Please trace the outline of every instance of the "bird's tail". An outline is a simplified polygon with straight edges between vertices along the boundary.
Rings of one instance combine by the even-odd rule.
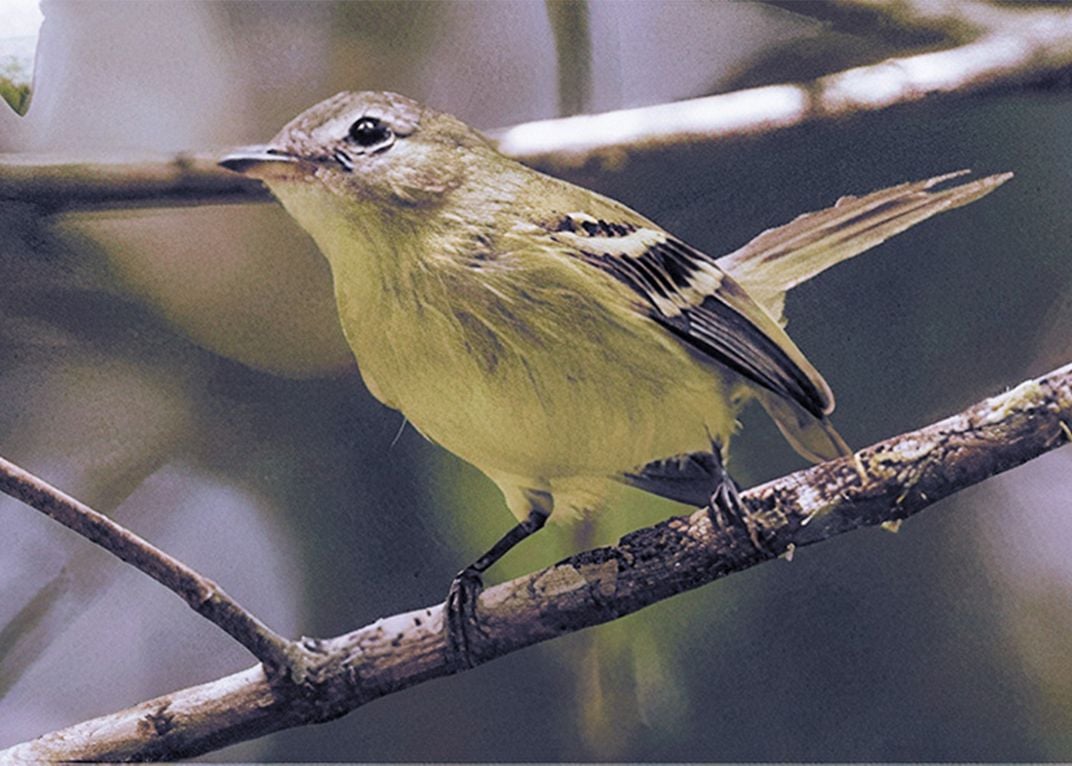
[[[813,462],[817,463],[852,454],[852,450],[826,417],[819,418],[790,400],[771,392],[757,389],[754,394],[786,439],[800,455]]]
[[[1011,178],[1012,172],[954,184],[947,183],[971,171],[964,170],[920,181],[905,183],[858,197],[844,196],[831,208],[801,215],[789,223],[763,232],[741,248],[719,259],[717,264],[732,276],[775,319],[784,324],[784,299],[788,291],[836,264],[875,246],[936,214],[965,205],[986,195]]]
[[[786,225],[767,230],[736,251],[718,260],[718,265],[731,275],[779,323],[784,324],[784,301],[788,291],[842,261],[846,260],[939,213],[965,205],[986,195],[1012,177],[1011,172],[964,182],[952,182],[970,171],[959,171],[921,181],[906,183],[858,197],[843,197],[831,208],[801,215]],[[756,390],[757,398],[797,452],[815,462],[851,454],[851,450],[826,418],[817,418],[783,397]]]

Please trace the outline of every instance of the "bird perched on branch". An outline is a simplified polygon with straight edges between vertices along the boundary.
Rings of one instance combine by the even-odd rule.
[[[467,662],[466,634],[482,572],[548,519],[597,508],[613,482],[623,482],[672,499],[741,516],[723,460],[740,410],[749,399],[759,400],[797,452],[814,461],[849,452],[828,419],[835,400],[827,384],[781,327],[782,299],[790,287],[935,213],[977,199],[1007,178],[1003,175],[932,191],[945,177],[873,193],[770,231],[719,262],[619,202],[531,169],[499,154],[489,141],[457,119],[393,93],[347,91],[316,105],[294,119],[267,145],[230,154],[220,164],[262,180],[321,249],[331,265],[341,323],[368,388],[377,399],[402,413],[423,435],[476,466],[498,485],[519,524],[455,579],[447,605],[452,642]]]

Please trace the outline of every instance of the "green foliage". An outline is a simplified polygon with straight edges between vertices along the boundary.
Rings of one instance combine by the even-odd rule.
[[[13,57],[5,62],[0,62],[0,97],[5,101],[20,115],[24,115],[28,110],[31,98],[31,86],[19,61]]]

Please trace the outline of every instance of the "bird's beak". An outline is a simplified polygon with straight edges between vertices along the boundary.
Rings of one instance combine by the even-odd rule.
[[[265,145],[240,148],[229,153],[218,161],[219,165],[229,170],[260,179],[287,177],[301,174],[299,166],[300,158],[279,149]]]

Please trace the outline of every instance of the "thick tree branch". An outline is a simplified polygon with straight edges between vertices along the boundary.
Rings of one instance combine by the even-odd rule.
[[[834,119],[940,96],[959,95],[1045,80],[1072,67],[1072,11],[1059,6],[1009,7],[970,1],[903,0],[893,5],[872,0],[844,0],[833,7],[891,17],[900,25],[935,31],[960,44],[943,50],[902,57],[825,76],[806,83],[772,85],[667,104],[527,123],[489,133],[504,154],[545,170],[561,171],[592,163],[614,170],[630,157],[657,150],[678,149],[744,137],[762,136],[809,122]],[[184,156],[131,163],[65,163],[0,157],[0,202],[29,202],[51,212],[268,201],[263,185],[216,167],[213,156]]]
[[[244,646],[272,672],[301,668],[301,649],[275,633],[243,608],[216,584],[103,515],[0,456],[0,491],[32,507],[100,546],[122,560],[132,565],[170,589],[186,601],[190,607],[220,627]]]
[[[477,610],[484,634],[476,656],[481,663],[530,645],[631,613],[655,602],[808,545],[860,527],[904,519],[951,494],[1072,441],[1072,363],[928,427],[881,442],[848,459],[829,462],[771,482],[743,494],[762,537],[762,551],[753,547],[745,529],[714,527],[705,511],[674,518],[623,537],[616,545],[580,553],[546,569],[491,588],[482,593]],[[390,617],[343,636],[304,644],[312,661],[302,683],[270,683],[260,667],[177,692],[0,751],[0,760],[113,760],[187,757],[285,728],[338,717],[374,699],[451,672],[444,640],[442,605]]]

